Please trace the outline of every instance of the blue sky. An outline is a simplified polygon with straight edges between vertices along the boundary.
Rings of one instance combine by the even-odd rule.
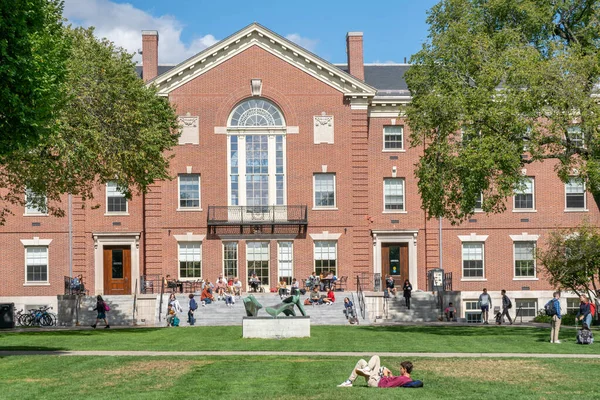
[[[256,22],[305,47],[330,62],[346,63],[345,44],[345,34],[349,31],[364,31],[364,54],[366,63],[402,62],[420,49],[427,36],[426,13],[438,0],[385,0],[373,1],[307,0],[303,1],[275,0],[250,1],[230,0],[224,1],[183,0],[65,0],[65,16],[76,25],[95,26],[98,36],[106,37],[133,53],[141,47],[141,29],[159,30],[159,63],[177,63],[250,24]]]

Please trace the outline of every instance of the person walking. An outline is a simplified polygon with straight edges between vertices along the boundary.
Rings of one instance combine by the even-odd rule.
[[[561,317],[560,296],[560,292],[557,291],[553,293],[553,298],[546,304],[545,308],[547,309],[554,310],[554,315],[552,315],[551,326],[551,338],[550,342],[553,343],[560,344],[559,335],[560,328],[561,324]]]
[[[105,324],[105,329],[110,328],[110,326],[107,321],[106,314],[107,311],[110,311],[110,307],[106,304],[101,295],[98,295],[97,298],[96,306],[93,310],[97,311],[97,316],[96,321],[91,327],[95,329],[97,325],[100,320],[103,320]]]
[[[188,322],[191,327],[195,324],[195,319],[194,315],[195,309],[196,311],[198,307],[197,303],[194,298],[194,294],[190,293],[189,296],[189,303],[188,318]]]
[[[411,284],[408,279],[406,279],[403,286],[403,296],[405,299],[405,304],[408,309],[410,309],[410,307],[411,293],[413,289]]]
[[[487,293],[487,289],[485,287],[482,294],[480,294],[479,299],[479,303],[482,313],[482,323],[484,324],[488,324],[489,312],[489,311],[492,306],[492,301],[491,296]]]
[[[512,308],[512,303],[508,296],[506,294],[506,290],[502,289],[504,290],[501,290],[502,298],[502,309],[501,322],[502,320],[503,322],[505,315],[508,320],[511,326],[513,324],[512,319],[509,312],[510,308]]]

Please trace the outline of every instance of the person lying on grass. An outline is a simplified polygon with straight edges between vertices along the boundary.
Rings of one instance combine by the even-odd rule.
[[[388,388],[405,386],[413,381],[410,375],[413,368],[412,362],[408,361],[401,362],[400,376],[393,376],[392,371],[385,367],[380,365],[380,357],[374,354],[368,362],[362,359],[357,362],[349,378],[337,387],[352,387],[354,382],[359,375],[365,377],[368,387],[373,387]]]

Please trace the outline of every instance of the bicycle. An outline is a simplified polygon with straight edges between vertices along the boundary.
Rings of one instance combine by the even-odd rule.
[[[28,314],[22,314],[22,326],[35,326],[33,325],[42,326],[55,326],[57,319],[56,314],[47,311],[53,308],[50,306],[46,306],[38,309],[30,309]]]

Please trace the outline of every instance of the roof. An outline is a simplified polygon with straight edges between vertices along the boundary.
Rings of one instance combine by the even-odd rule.
[[[377,96],[409,95],[408,87],[404,79],[404,74],[410,66],[409,64],[365,64],[365,83],[377,89]],[[162,75],[176,66],[174,65],[158,65],[158,75]],[[342,71],[347,72],[347,64],[333,64]],[[142,65],[136,65],[136,71],[138,76],[142,77]]]

